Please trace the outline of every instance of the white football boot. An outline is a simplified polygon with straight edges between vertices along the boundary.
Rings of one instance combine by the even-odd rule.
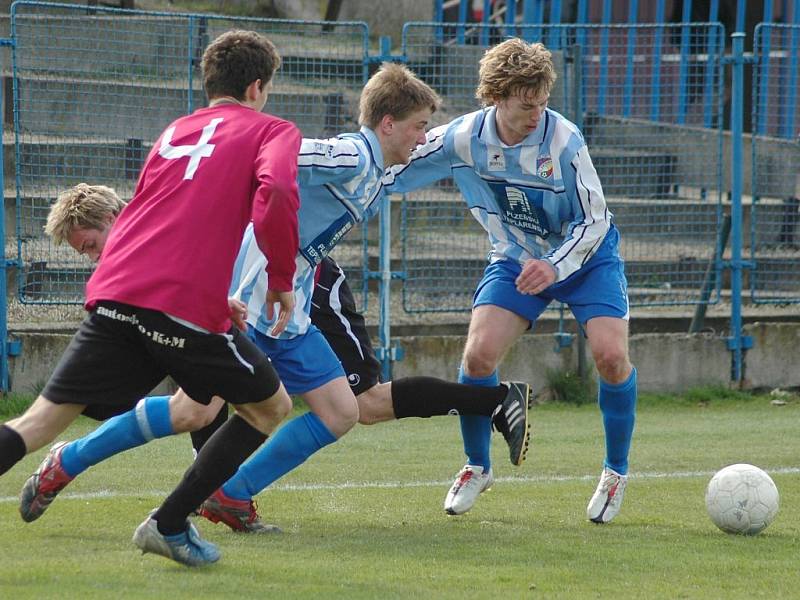
[[[448,515],[459,515],[465,513],[471,509],[480,494],[490,488],[494,481],[491,467],[486,474],[483,467],[474,465],[465,465],[458,474],[447,495],[443,506]]]
[[[596,523],[606,523],[611,521],[619,512],[622,503],[627,482],[627,477],[605,466],[595,492],[587,507],[587,518]]]

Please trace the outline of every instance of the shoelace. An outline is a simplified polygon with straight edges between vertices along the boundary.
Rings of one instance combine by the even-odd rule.
[[[466,470],[461,476],[459,479],[459,482],[462,487],[468,483],[473,477],[475,473],[471,470]]]
[[[259,518],[257,512],[258,504],[252,499],[249,506],[249,514],[247,520],[247,524],[251,524]]]
[[[603,484],[603,488],[608,495],[609,501],[613,501],[616,497],[616,493],[621,482],[621,477],[612,474],[604,478]]]

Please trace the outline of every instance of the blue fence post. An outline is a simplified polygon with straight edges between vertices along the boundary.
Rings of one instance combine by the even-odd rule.
[[[676,117],[676,123],[680,125],[685,124],[688,98],[687,90],[688,74],[690,55],[691,28],[684,24],[681,29],[680,63],[679,74],[678,109]],[[681,19],[683,23],[687,23],[691,21],[691,16],[692,0],[684,0]]]
[[[719,72],[719,66],[714,59],[721,54],[719,46],[720,41],[716,27],[711,27],[709,31],[706,54],[706,69],[704,87],[704,127],[709,128],[713,127],[713,99],[715,95],[713,91],[716,77]],[[719,0],[712,0],[710,5],[709,14],[709,22],[717,22],[718,18],[719,4]]]
[[[660,92],[661,82],[660,83],[662,53],[663,33],[663,25],[656,27],[654,34],[654,40],[653,61],[651,81],[651,103],[650,120],[656,122],[660,120],[660,108],[661,96]],[[665,0],[657,0],[655,22],[663,22],[665,9]]]
[[[602,23],[604,26],[601,30],[600,57],[600,67],[598,87],[597,110],[598,114],[605,115],[606,92],[607,94],[608,76],[609,26],[611,21],[612,11],[612,4],[611,0],[603,0],[603,10]]]
[[[636,30],[634,26],[636,24],[638,15],[638,0],[630,0],[628,20],[630,27],[628,33],[626,72],[624,87],[623,102],[623,117],[630,117],[633,92],[633,88],[635,64]]]
[[[533,23],[540,25],[543,23],[544,8],[544,0],[523,0],[523,18],[522,23],[526,25]],[[523,29],[523,35],[527,42],[541,42],[541,37],[542,30],[540,26],[530,28]]]
[[[578,0],[577,15],[576,24],[584,24],[588,23],[588,0]],[[585,47],[586,35],[586,29],[578,27],[576,34],[576,43],[583,48]]]
[[[483,0],[483,11],[481,23],[487,26],[490,22],[492,5],[492,0]],[[489,35],[490,31],[490,27],[482,27],[480,31],[480,44],[483,46],[488,46],[490,39]]]
[[[465,42],[465,25],[462,25],[467,22],[468,14],[467,15],[468,10],[467,1],[469,0],[461,0],[459,6],[458,19],[459,25],[457,26],[456,35],[457,43],[463,45]]]
[[[561,0],[551,0],[550,13],[549,21],[551,25],[560,25],[562,18],[562,4]],[[562,33],[561,29],[557,27],[551,27],[548,33],[548,40],[547,44],[548,48],[553,49],[561,48],[562,46],[561,40],[559,39]]]
[[[0,240],[2,240],[2,250],[0,250],[0,301],[2,305],[0,309],[0,390],[4,393],[10,391],[9,369],[9,357],[19,354],[20,346],[18,341],[13,343],[8,340],[8,326],[7,315],[8,311],[7,296],[7,271],[9,266],[17,265],[16,261],[8,260],[5,253],[5,239],[6,235],[5,218],[0,218]],[[2,166],[4,162],[4,151],[3,144],[0,144],[0,190],[3,194],[3,203],[5,199],[4,188],[5,183],[4,170]],[[13,38],[9,39],[0,39],[0,47],[7,46],[14,46]]]
[[[746,0],[737,0],[736,25],[735,32],[743,32],[745,24],[746,4]]]
[[[800,26],[800,0],[794,0],[793,26],[790,34],[789,61],[790,59],[789,76],[789,81],[786,87],[787,91],[787,98],[782,104],[787,107],[787,111],[785,115],[783,131],[781,133],[783,137],[790,139],[794,138],[795,134],[795,112],[794,108],[797,102],[798,70],[800,67],[800,60],[798,56],[800,49],[798,30],[798,26]]]
[[[727,340],[727,348],[732,351],[731,372],[731,382],[741,383],[743,378],[743,351],[752,347],[752,338],[742,335],[742,319],[741,315],[743,267],[742,254],[743,237],[742,226],[742,192],[743,176],[742,169],[731,168],[732,186],[731,209],[731,239],[732,257],[730,262],[731,274],[731,303],[730,336]],[[732,34],[733,51],[731,117],[732,153],[732,165],[742,165],[743,144],[744,48],[745,33],[740,30]]]
[[[391,283],[392,279],[403,277],[403,273],[393,272],[391,268],[391,203],[389,195],[384,195],[380,202],[379,219],[379,270],[375,273],[370,272],[369,277],[379,278],[379,324],[378,329],[380,346],[376,350],[377,357],[381,364],[382,381],[390,381],[392,377],[392,361],[403,359],[403,353],[401,348],[391,345]],[[393,56],[391,52],[391,38],[387,36],[380,36],[380,55],[375,57],[368,57],[370,62],[398,61],[405,62],[405,56]]]
[[[434,13],[433,18],[434,22],[438,23],[442,23],[444,20],[444,8],[443,6],[444,0],[436,0],[434,7]],[[435,28],[435,37],[436,41],[440,43],[443,42],[444,37],[443,34],[443,29],[440,25]]]
[[[506,13],[505,17],[506,29],[506,35],[510,36],[514,36],[516,32],[516,0],[507,0],[506,5]]]
[[[764,24],[760,24],[756,29],[754,35],[754,48],[756,52],[754,55],[756,62],[755,68],[759,68],[758,89],[758,103],[754,111],[757,134],[762,135],[766,134],[767,121],[766,116],[769,112],[765,109],[769,106],[769,87],[771,40],[772,28]]]

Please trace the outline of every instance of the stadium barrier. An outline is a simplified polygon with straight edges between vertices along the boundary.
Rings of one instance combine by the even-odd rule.
[[[356,129],[357,98],[374,65],[384,59],[405,62],[444,96],[444,107],[436,116],[439,123],[476,108],[477,63],[486,47],[509,35],[548,40],[560,76],[550,104],[582,127],[622,237],[632,303],[641,306],[713,304],[729,294],[734,307],[741,299],[733,280],[744,275],[756,301],[798,301],[794,248],[796,197],[772,186],[797,172],[797,152],[778,167],[772,159],[797,143],[773,138],[775,125],[768,124],[753,143],[753,206],[731,230],[730,251],[723,241],[727,215],[741,202],[724,181],[723,123],[725,30],[717,23],[561,25],[486,25],[412,22],[404,27],[401,54],[393,55],[386,39],[376,51],[365,23],[252,19],[177,13],[159,13],[22,1],[13,5],[11,19],[12,70],[5,73],[6,125],[14,127],[14,147],[6,148],[3,173],[15,182],[6,191],[6,219],[16,225],[6,240],[4,264],[15,272],[16,303],[37,309],[79,305],[91,265],[65,248],[54,247],[41,231],[49,208],[59,191],[81,181],[107,184],[129,198],[147,149],[168,122],[205,104],[198,66],[203,48],[215,35],[232,28],[255,29],[272,38],[284,59],[268,107],[271,112],[297,122],[305,136],[322,137]],[[391,347],[389,331],[391,281],[402,280],[402,305],[407,312],[468,311],[471,294],[485,264],[487,238],[464,208],[450,181],[434,188],[385,202],[384,219],[350,235],[334,252],[366,308],[370,279],[380,279],[381,357],[387,367],[400,355]],[[778,101],[783,112],[796,111],[796,29],[766,25],[759,35],[772,46],[760,49],[754,98],[773,81],[771,74],[784,68],[782,95],[764,92],[767,103],[754,104],[755,120],[771,115]],[[3,344],[1,384],[7,390],[7,357],[14,347]],[[753,251],[752,261],[733,260],[732,252]],[[732,327],[733,346],[743,347],[739,327]],[[770,219],[779,219],[778,249]],[[0,337],[6,339],[6,322],[0,322]]]

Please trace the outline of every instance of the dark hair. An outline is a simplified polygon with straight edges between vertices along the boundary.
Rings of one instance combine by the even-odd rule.
[[[280,65],[280,57],[274,45],[265,37],[253,31],[233,30],[220,35],[207,47],[203,55],[202,68],[205,91],[209,99],[225,96],[230,96],[242,101],[246,89],[254,81],[260,79],[262,87],[269,82]]]

